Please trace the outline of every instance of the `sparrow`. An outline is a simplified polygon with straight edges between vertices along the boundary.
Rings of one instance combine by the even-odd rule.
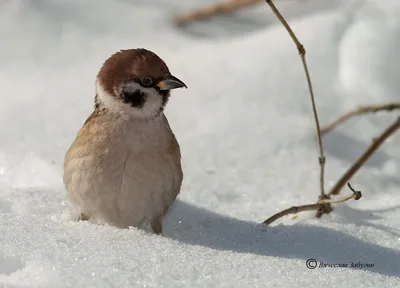
[[[80,211],[80,220],[97,219],[110,225],[120,228],[136,227],[151,230],[158,234],[162,233],[162,220],[180,192],[183,177],[180,147],[164,113],[164,109],[170,96],[170,90],[187,86],[180,80],[171,74],[165,62],[153,52],[140,48],[138,49],[122,50],[112,55],[105,61],[96,77],[96,94],[94,100],[94,110],[84,123],[75,139],[65,155],[63,180],[70,200]]]

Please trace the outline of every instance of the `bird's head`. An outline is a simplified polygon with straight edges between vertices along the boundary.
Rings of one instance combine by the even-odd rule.
[[[96,87],[96,106],[100,106],[111,112],[126,114],[136,118],[145,119],[151,119],[156,117],[161,114],[168,101],[171,89],[187,87],[183,82],[171,74],[167,66],[163,60],[154,53],[145,49],[133,49],[129,50],[122,50],[114,54],[105,61],[97,76]]]

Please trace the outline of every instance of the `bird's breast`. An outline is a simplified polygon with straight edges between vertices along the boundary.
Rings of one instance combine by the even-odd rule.
[[[180,190],[182,179],[179,145],[171,131],[167,129],[152,134],[147,131],[123,130],[130,127],[125,127],[117,131],[110,137],[106,137],[107,141],[103,141],[96,149],[91,149],[83,158],[75,159],[73,165],[72,182],[75,181],[69,192],[73,194],[77,204],[84,207],[94,213],[107,222],[118,227],[137,226],[144,222],[148,222],[163,215],[174,201]]]
[[[118,211],[117,215],[110,214],[104,216],[122,227],[133,225],[134,226],[138,225],[144,221],[150,221],[159,216],[163,215],[175,199],[180,189],[182,178],[182,173],[180,165],[173,155],[168,154],[163,151],[154,151],[151,153],[136,153],[129,151],[124,159],[117,165],[110,165],[110,167],[115,167],[115,171],[109,171],[108,175],[112,175],[112,179],[105,180],[110,184],[101,189],[108,189],[108,193],[112,190],[113,198],[113,206],[111,211]],[[110,199],[106,199],[103,205],[108,205]],[[111,218],[116,218],[115,222]]]

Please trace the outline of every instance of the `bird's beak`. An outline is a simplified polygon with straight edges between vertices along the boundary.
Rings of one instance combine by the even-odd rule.
[[[185,87],[186,88],[187,88],[186,84],[174,76],[170,75],[168,77],[167,75],[164,79],[157,83],[157,87],[158,86],[160,90],[167,90]]]

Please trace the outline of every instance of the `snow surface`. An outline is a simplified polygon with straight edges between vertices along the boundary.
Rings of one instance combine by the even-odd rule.
[[[245,11],[179,30],[170,23],[171,15],[213,0],[157,1],[0,0],[0,140],[0,287],[341,287],[400,287],[400,134],[393,135],[352,180],[353,187],[364,191],[362,200],[337,205],[333,214],[315,220],[312,213],[301,214],[296,220],[287,218],[266,229],[257,224],[281,209],[316,201],[318,193],[318,167],[315,133],[309,98],[301,63],[294,45],[266,5],[260,5]],[[75,221],[62,182],[62,163],[65,152],[92,109],[95,76],[103,61],[116,50],[143,46],[154,51],[167,62],[172,72],[188,84],[189,89],[174,92],[166,113],[182,148],[185,178],[181,193],[164,224],[164,236],[157,236],[135,229],[126,230]],[[399,0],[339,1],[305,1],[276,1],[305,46],[317,97],[317,105],[322,123],[326,123],[342,112],[362,104],[400,100],[400,37],[400,4]],[[396,118],[396,113],[382,113],[351,120],[324,138],[327,161],[327,187],[331,186],[376,135]],[[310,257],[325,263],[373,263],[371,268],[325,268],[307,269],[305,263]]]

